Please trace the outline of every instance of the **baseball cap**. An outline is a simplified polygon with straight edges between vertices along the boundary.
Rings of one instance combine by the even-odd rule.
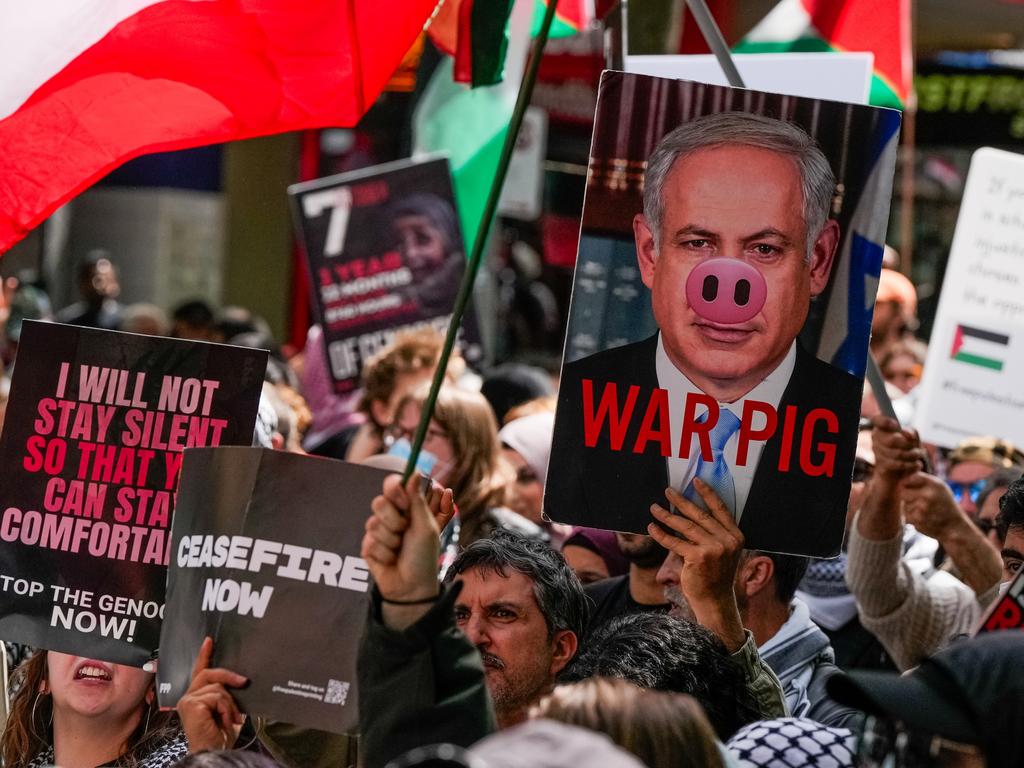
[[[996,467],[1009,468],[1015,466],[1024,467],[1024,454],[1013,443],[999,438],[986,436],[977,436],[964,439],[949,453],[948,462],[950,466],[967,461],[986,463]]]
[[[1010,630],[991,633],[958,642],[922,662],[918,668],[903,676],[892,673],[860,671],[834,675],[827,682],[827,691],[836,701],[891,721],[899,721],[909,729],[980,747],[984,752],[989,765],[1011,765],[1024,751],[1024,685],[1024,632]]]

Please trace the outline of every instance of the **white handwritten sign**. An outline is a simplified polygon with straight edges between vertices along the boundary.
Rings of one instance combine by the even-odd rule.
[[[927,358],[915,422],[925,441],[951,447],[969,435],[993,435],[1024,445],[1024,300],[1024,155],[983,147],[973,155],[958,219]]]

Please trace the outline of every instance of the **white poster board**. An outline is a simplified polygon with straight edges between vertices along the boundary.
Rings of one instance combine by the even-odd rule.
[[[973,154],[958,218],[922,380],[915,423],[924,441],[950,447],[969,435],[991,435],[1024,445],[1024,290],[1024,155],[983,147]]]
[[[871,81],[874,57],[872,53],[781,53],[777,54],[733,54],[733,59],[747,88],[804,97],[826,99],[867,105]],[[730,85],[714,55],[660,55],[626,56],[625,71],[654,76],[689,80],[717,85]]]
[[[538,107],[529,107],[526,112],[509,165],[498,208],[499,215],[525,220],[536,220],[541,212],[543,193],[543,163],[546,155],[548,115],[546,111]]]

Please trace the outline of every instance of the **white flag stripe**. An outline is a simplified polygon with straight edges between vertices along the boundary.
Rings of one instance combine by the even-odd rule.
[[[969,354],[998,359],[1002,359],[1006,357],[1007,353],[1007,345],[982,339],[965,334],[962,336],[963,342],[961,348],[957,351]]]
[[[21,2],[17,0],[8,0],[0,4],[0,72],[4,72],[0,84],[0,121],[12,114],[42,85],[122,22],[146,8],[167,0],[50,0]],[[210,2],[214,0],[187,0],[191,2]]]
[[[890,193],[892,186],[899,132],[895,132],[879,156],[868,178],[855,211],[850,221],[849,232],[845,234],[843,246],[836,263],[831,267],[835,277],[818,351],[819,359],[832,360],[849,333],[847,325],[848,315],[850,263],[854,232],[874,243],[884,246]],[[874,293],[865,296],[866,307],[874,304]],[[871,283],[877,291],[877,281],[872,279]]]
[[[802,4],[799,0],[781,0],[743,39],[743,43],[780,42],[789,42],[808,35],[820,37],[813,29],[811,18]]]

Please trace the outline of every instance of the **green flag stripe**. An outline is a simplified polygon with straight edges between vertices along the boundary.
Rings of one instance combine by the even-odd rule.
[[[963,352],[959,352],[954,357],[955,360],[991,369],[997,371],[1001,371],[1003,367],[1003,361]]]
[[[460,166],[453,169],[453,181],[464,241],[468,250],[476,239],[490,186],[493,180],[508,127],[495,133],[477,149],[478,150]]]
[[[558,15],[556,10],[556,15],[553,21],[549,36],[552,38],[563,38],[572,36],[578,33],[579,29]],[[540,30],[546,9],[546,3],[541,0],[535,0],[534,11],[531,30],[531,36],[535,37]]]
[[[905,107],[898,95],[887,82],[876,74],[873,75],[869,93],[869,103],[875,106],[888,107],[902,110]]]
[[[837,50],[820,37],[805,36],[790,41],[759,41],[755,42],[743,41],[734,46],[733,51],[737,53],[776,53],[799,52],[833,52]]]

